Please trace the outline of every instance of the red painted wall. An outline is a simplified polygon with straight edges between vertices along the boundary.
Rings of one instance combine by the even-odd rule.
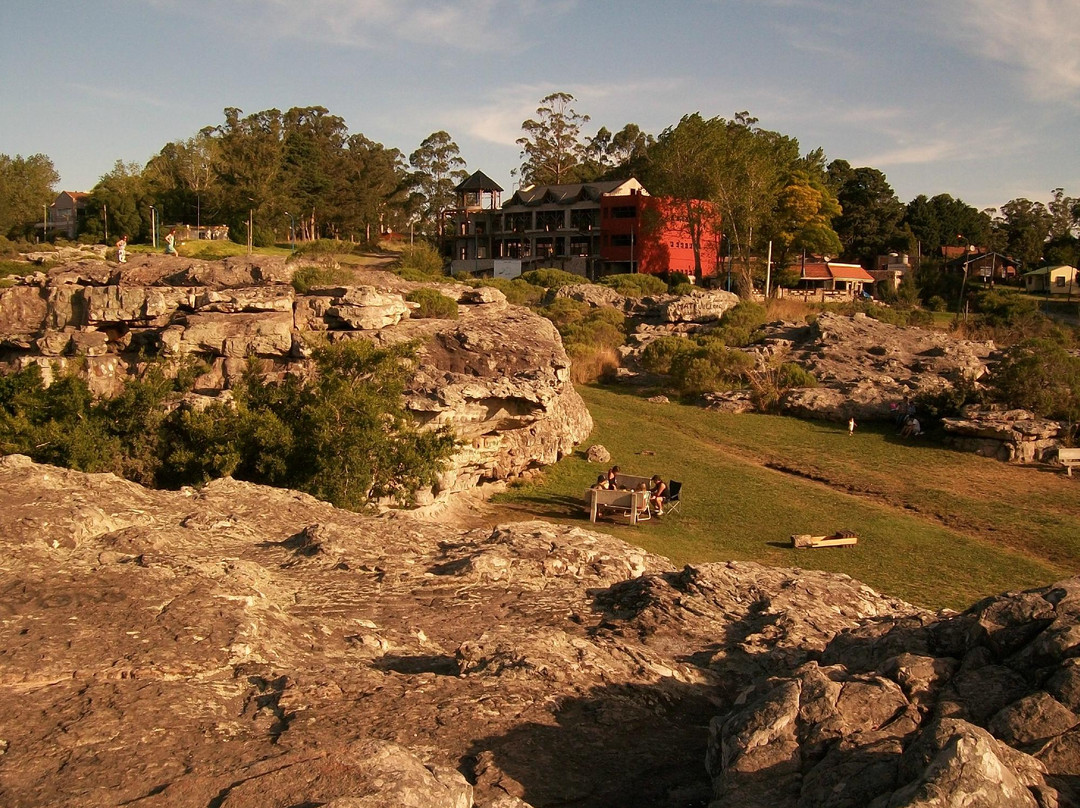
[[[638,273],[662,275],[670,271],[695,275],[695,261],[692,240],[687,222],[687,203],[673,198],[634,194],[626,196],[602,197],[601,202],[601,228],[603,233],[600,254],[605,261],[620,262],[636,261]],[[700,240],[702,277],[716,275],[720,240],[719,232],[720,217],[711,203],[693,199],[691,213],[702,222],[702,235]],[[632,208],[634,215],[627,215]]]

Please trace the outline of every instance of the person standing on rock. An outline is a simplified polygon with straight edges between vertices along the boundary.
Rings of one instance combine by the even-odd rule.
[[[126,249],[128,237],[125,233],[116,244],[118,255],[118,263],[126,263]]]

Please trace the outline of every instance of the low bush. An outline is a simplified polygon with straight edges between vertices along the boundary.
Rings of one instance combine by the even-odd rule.
[[[583,277],[562,270],[551,268],[542,268],[523,273],[520,277],[525,282],[548,289],[559,288],[563,286],[580,284],[587,282]]]
[[[457,277],[458,281],[472,287],[490,287],[500,290],[506,297],[508,302],[515,305],[522,305],[532,307],[538,306],[544,295],[543,288],[526,282],[518,278],[510,280],[503,278],[490,278],[482,279],[467,277]]]
[[[291,283],[295,291],[300,294],[306,294],[313,288],[328,286],[348,285],[352,279],[352,274],[347,270],[337,266],[330,265],[324,266],[308,265],[298,268],[294,273]]]
[[[668,291],[667,284],[659,277],[652,275],[636,274],[618,274],[606,276],[600,280],[600,285],[610,287],[626,297],[637,299],[647,296],[654,296],[663,294]]]
[[[458,319],[458,302],[435,289],[425,287],[413,290],[407,294],[406,300],[418,304],[419,308],[413,311],[412,316],[417,318],[432,319]]]
[[[432,246],[424,242],[418,242],[401,250],[399,266],[393,271],[407,280],[422,282],[445,278],[445,262],[441,254]]]
[[[1032,339],[1010,347],[990,378],[990,387],[994,398],[1010,407],[1027,409],[1039,416],[1076,422],[1080,421],[1080,358],[1072,354],[1058,341],[1047,339]]]

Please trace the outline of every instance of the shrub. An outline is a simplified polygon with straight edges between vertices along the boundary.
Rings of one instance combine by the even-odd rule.
[[[995,398],[1008,406],[1026,409],[1039,416],[1080,422],[1080,358],[1070,353],[1058,342],[1046,339],[1032,339],[1010,348],[991,376],[990,383]]]
[[[679,295],[683,295],[687,294],[695,288],[689,277],[681,272],[670,272],[668,276],[668,280],[667,284],[669,293]]]
[[[300,294],[306,294],[314,287],[346,285],[353,279],[349,271],[336,266],[321,266],[309,265],[298,268],[294,273],[291,283],[295,291]]]
[[[667,292],[667,284],[657,276],[645,274],[617,274],[604,277],[599,284],[612,288],[624,296],[637,299],[646,296],[654,296],[663,294]]]
[[[500,290],[506,297],[508,302],[515,305],[538,306],[544,294],[543,288],[526,282],[518,278],[510,280],[503,278],[494,278],[480,279],[467,277],[457,279],[470,287],[490,287]]]
[[[724,314],[720,321],[720,327],[713,332],[713,336],[723,340],[726,345],[740,347],[752,344],[754,331],[766,322],[767,312],[766,307],[751,301],[742,301]]]
[[[118,397],[94,401],[85,382],[72,375],[59,376],[47,389],[37,365],[0,378],[0,447],[6,452],[28,453],[34,460],[89,471],[112,471],[147,484],[170,486],[197,484],[226,473],[253,482],[297,488],[341,507],[360,508],[383,496],[406,502],[421,486],[431,484],[457,443],[448,429],[421,431],[404,408],[403,389],[416,361],[416,346],[405,344],[382,348],[361,339],[315,349],[316,375],[309,381],[290,375],[280,382],[266,382],[254,362],[234,390],[235,405],[213,403],[203,409],[184,403],[172,409],[167,405],[181,389],[155,365],[141,378],[129,379]]]
[[[619,366],[619,359],[615,350],[606,346],[594,345],[583,343],[575,343],[567,346],[567,352],[571,360],[571,378],[574,383],[585,384],[593,382],[614,372]]]
[[[663,336],[648,344],[641,354],[641,365],[650,372],[665,375],[671,372],[672,363],[679,354],[693,352],[695,346],[691,341],[684,338],[672,336]]]
[[[413,290],[406,295],[407,301],[419,304],[419,308],[412,312],[412,316],[419,318],[448,319],[458,319],[458,302],[435,289],[425,287]]]
[[[552,268],[543,268],[526,272],[520,276],[523,281],[538,286],[549,289],[570,285],[574,285],[587,282],[584,278],[569,272]]]
[[[927,303],[927,308],[934,312],[942,312],[947,310],[947,304],[944,298],[939,295],[932,295]]]
[[[425,280],[440,279],[445,276],[444,268],[445,264],[444,259],[435,248],[424,242],[417,242],[416,244],[405,247],[401,253],[399,268],[395,269],[396,273],[409,280]]]

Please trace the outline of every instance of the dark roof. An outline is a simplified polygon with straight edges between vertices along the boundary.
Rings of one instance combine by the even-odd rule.
[[[502,188],[481,171],[476,171],[460,183],[455,190],[459,192],[476,191],[484,192],[491,191],[503,192]]]
[[[542,204],[567,204],[586,199],[597,201],[604,194],[614,191],[629,181],[629,179],[598,182],[540,186],[530,186],[518,190],[503,207],[507,207],[516,204],[530,206]]]

